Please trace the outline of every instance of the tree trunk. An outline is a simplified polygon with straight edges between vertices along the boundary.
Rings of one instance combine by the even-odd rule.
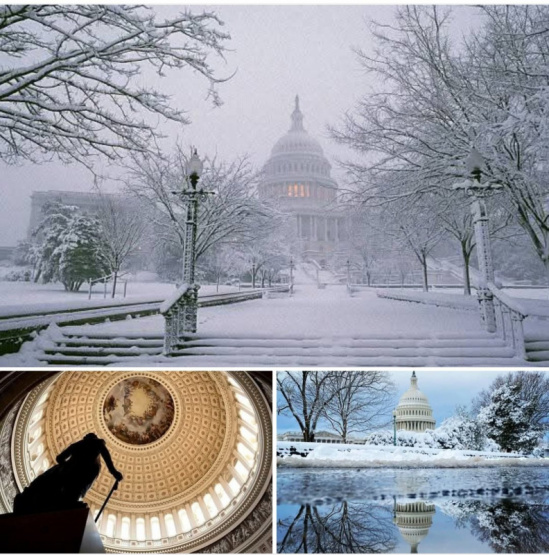
[[[220,275],[218,272],[216,280],[216,292],[219,292],[219,285],[220,279]]]
[[[470,272],[470,265],[469,265],[471,253],[467,251],[466,247],[463,243],[461,244],[462,250],[462,255],[464,267],[463,269],[464,291],[464,295],[471,295]]]
[[[115,296],[117,284],[118,272],[116,269],[113,273],[113,282],[112,289],[111,298],[114,298]]]
[[[428,278],[427,264],[426,260],[426,256],[423,256],[422,259],[423,280],[423,289],[424,293],[429,291]]]

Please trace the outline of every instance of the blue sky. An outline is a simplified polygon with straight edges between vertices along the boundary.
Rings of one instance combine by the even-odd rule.
[[[434,370],[421,369],[416,371],[419,389],[423,391],[428,397],[438,426],[444,420],[454,414],[456,406],[461,405],[468,406],[473,398],[482,390],[488,387],[497,376],[507,374],[508,370],[472,370],[462,369],[454,370],[450,369]],[[398,402],[399,397],[409,388],[412,369],[388,371],[395,384],[397,392],[394,399],[394,404]],[[282,433],[289,430],[295,431],[299,430],[297,423],[291,416],[283,415],[277,415],[277,432]],[[330,429],[325,426],[321,426],[322,429]]]

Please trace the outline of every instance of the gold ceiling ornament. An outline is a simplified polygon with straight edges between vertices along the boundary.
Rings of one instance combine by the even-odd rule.
[[[270,479],[272,451],[270,410],[257,385],[243,372],[201,371],[92,371],[88,372],[64,372],[29,395],[20,409],[14,434],[19,443],[13,451],[18,459],[14,465],[20,487],[27,485],[33,477],[53,464],[57,454],[90,431],[105,439],[115,465],[125,476],[98,523],[106,548],[115,551],[154,551],[177,552],[201,549],[238,525],[249,513],[255,501],[264,493]],[[113,484],[113,478],[104,467],[85,499],[94,513],[101,505]],[[147,435],[151,424],[165,421],[163,426],[144,442],[129,440],[138,436],[113,432],[112,412],[118,425],[127,415],[133,430]]]

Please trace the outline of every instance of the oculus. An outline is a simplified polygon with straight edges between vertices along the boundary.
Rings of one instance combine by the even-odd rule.
[[[108,429],[116,438],[125,443],[136,445],[142,445],[154,442],[161,438],[169,429],[174,419],[174,402],[168,390],[156,380],[146,377],[131,377],[118,382],[110,391],[105,400],[103,410],[103,416]]]

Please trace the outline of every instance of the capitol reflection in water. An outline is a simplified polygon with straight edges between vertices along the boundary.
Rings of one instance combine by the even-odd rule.
[[[467,489],[451,488],[451,477],[462,483],[462,471],[442,472],[451,489],[435,490],[427,473],[411,474],[407,471],[396,472],[393,477],[398,495],[383,493],[372,495],[356,487],[360,483],[355,481],[352,495],[347,492],[345,482],[333,481],[331,488],[319,488],[318,477],[311,472],[300,475],[284,472],[279,485],[277,521],[278,525],[277,550],[281,553],[549,553],[549,483],[546,470],[513,471],[509,470],[492,473],[494,483],[508,484],[513,476],[514,486]],[[365,485],[375,479],[366,472],[362,473]],[[326,486],[322,475],[320,481]]]

